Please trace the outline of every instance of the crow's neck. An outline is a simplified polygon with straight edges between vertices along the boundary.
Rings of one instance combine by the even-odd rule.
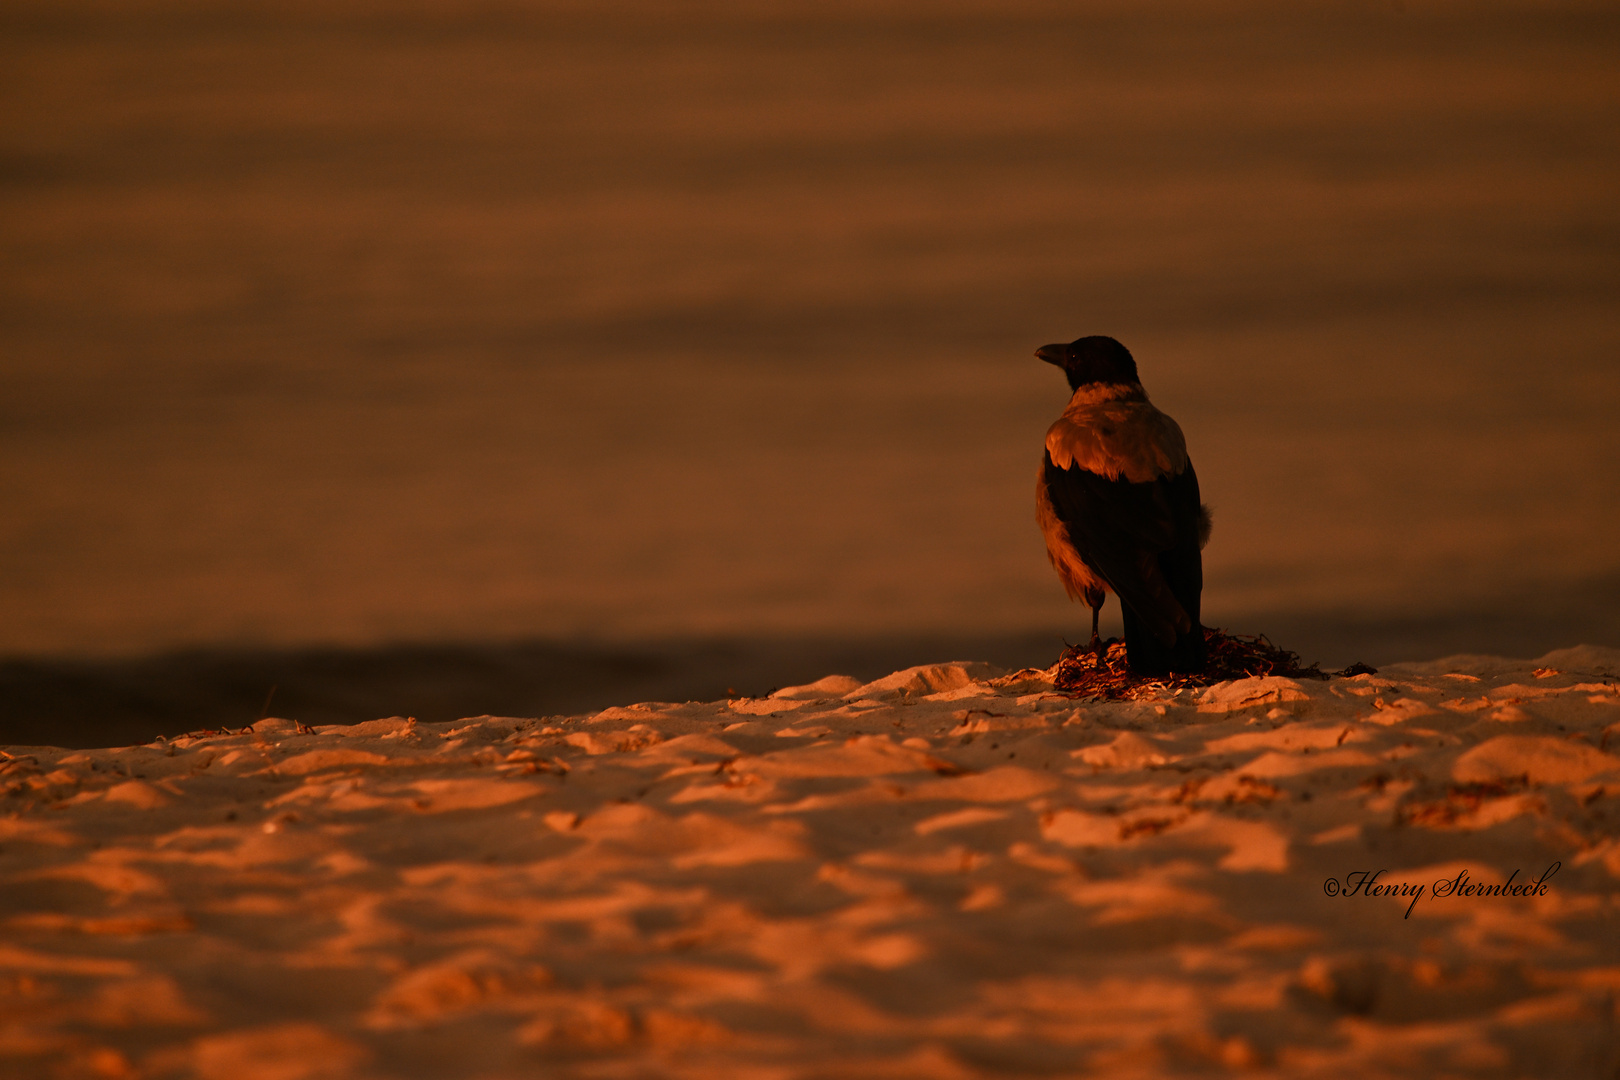
[[[1119,400],[1148,400],[1145,391],[1139,382],[1122,383],[1116,382],[1086,382],[1074,388],[1070,403],[1100,403]]]

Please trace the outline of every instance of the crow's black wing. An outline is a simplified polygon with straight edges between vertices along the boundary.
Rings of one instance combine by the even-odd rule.
[[[1179,474],[1144,483],[1112,480],[1079,467],[1058,468],[1047,455],[1044,471],[1049,497],[1077,552],[1113,589],[1129,611],[1165,650],[1186,651],[1179,641],[1184,635],[1197,636],[1201,582],[1201,558],[1198,546],[1199,489],[1191,463]]]
[[[1144,660],[1158,670],[1177,672],[1198,672],[1204,670],[1206,662],[1206,642],[1201,622],[1202,558],[1201,522],[1205,521],[1196,473],[1189,459],[1186,469],[1177,476],[1163,480],[1175,527],[1175,545],[1158,556],[1158,564],[1172,593],[1190,620],[1190,630],[1178,634],[1167,655],[1150,650]],[[1147,665],[1137,665],[1146,671]]]

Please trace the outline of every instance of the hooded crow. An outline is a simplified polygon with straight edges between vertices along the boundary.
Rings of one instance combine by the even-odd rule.
[[[1200,619],[1201,551],[1211,532],[1210,510],[1200,502],[1199,485],[1179,426],[1149,402],[1130,351],[1110,336],[1087,336],[1070,343],[1042,346],[1035,356],[1063,368],[1073,394],[1061,417],[1047,431],[1043,464],[1037,487],[1037,517],[1051,560],[1071,599],[1082,599],[1093,609],[1092,648],[1099,647],[1098,616],[1108,590],[1121,600],[1128,665],[1136,675],[1202,671],[1207,657]]]

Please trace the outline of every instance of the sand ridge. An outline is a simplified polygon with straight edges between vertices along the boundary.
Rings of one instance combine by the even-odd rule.
[[[568,718],[479,717],[435,725],[400,717],[311,730],[291,719],[135,747],[86,751],[13,747],[0,752],[0,1073],[19,1076],[265,1078],[586,1076],[941,1077],[1284,1073],[1291,1075],[1613,1076],[1620,969],[1615,893],[1620,854],[1620,651],[1581,647],[1529,662],[1465,656],[1321,682],[1259,677],[1135,702],[1080,701],[1052,691],[1051,673],[958,662],[914,668],[865,685],[839,675],[759,699],[631,705]]]

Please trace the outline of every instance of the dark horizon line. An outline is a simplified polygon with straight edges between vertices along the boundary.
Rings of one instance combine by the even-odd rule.
[[[643,701],[708,701],[730,696],[757,696],[836,673],[869,679],[920,664],[979,659],[1007,668],[1050,667],[1065,644],[1084,641],[1077,621],[1072,628],[977,634],[947,633],[692,635],[630,640],[528,638],[478,642],[448,640],[374,645],[196,646],[136,657],[0,656],[0,745],[114,746],[136,744],[197,730],[243,727],[268,714],[314,724],[353,723],[397,714],[438,721],[486,714],[524,716],[568,715]],[[1620,616],[1597,608],[1578,613],[1521,612],[1504,605],[1489,611],[1382,618],[1292,613],[1253,617],[1220,628],[1235,634],[1264,634],[1272,643],[1333,670],[1359,661],[1377,666],[1468,653],[1532,660],[1560,647],[1620,643]]]

